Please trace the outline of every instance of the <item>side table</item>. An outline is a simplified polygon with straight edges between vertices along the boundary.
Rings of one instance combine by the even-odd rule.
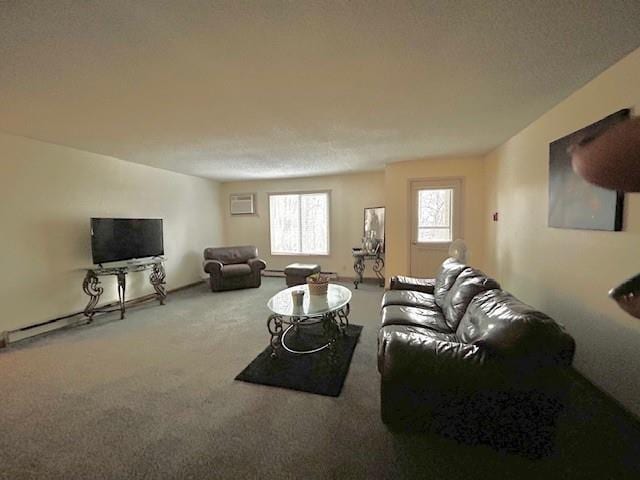
[[[357,249],[353,248],[352,252],[354,263],[353,267],[356,274],[354,281],[355,290],[358,288],[358,284],[363,282],[363,276],[366,265],[366,261],[373,261],[372,269],[380,282],[380,286],[384,287],[385,278],[382,272],[384,268],[384,259],[381,253],[377,252],[375,253],[371,253],[361,249]]]

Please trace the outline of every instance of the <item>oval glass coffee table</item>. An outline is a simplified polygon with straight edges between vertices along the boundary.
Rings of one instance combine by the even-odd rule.
[[[332,349],[337,338],[345,332],[349,324],[348,317],[350,310],[351,291],[343,286],[329,283],[327,295],[310,295],[308,285],[301,285],[288,288],[271,297],[267,304],[272,313],[269,317],[267,323],[268,330],[271,336],[270,343],[272,350],[271,356],[275,358],[282,349],[292,354],[310,354],[319,352],[327,348]],[[293,332],[298,333],[300,329],[313,326],[321,326],[322,336],[320,344],[304,349],[300,349],[287,345],[287,336]],[[295,291],[304,291],[302,306],[294,305],[292,294]]]

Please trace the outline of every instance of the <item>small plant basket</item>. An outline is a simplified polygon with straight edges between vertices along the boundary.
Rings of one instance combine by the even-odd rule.
[[[321,296],[326,296],[328,291],[329,279],[327,275],[317,274],[313,274],[306,279],[310,295]]]

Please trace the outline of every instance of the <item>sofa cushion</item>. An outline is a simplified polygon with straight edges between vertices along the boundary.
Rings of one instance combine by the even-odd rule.
[[[222,276],[226,278],[238,277],[248,275],[252,273],[251,267],[248,264],[244,263],[242,264],[232,264],[224,265],[222,269]]]
[[[390,305],[399,305],[433,309],[438,309],[435,303],[434,296],[431,294],[407,290],[391,290],[386,292],[383,296],[381,304],[381,308]]]
[[[467,266],[458,276],[455,282],[447,294],[442,304],[442,311],[444,315],[446,323],[452,331],[456,330],[472,299],[481,292],[494,289],[499,289],[500,285],[494,280],[488,277],[481,271]]]
[[[454,258],[449,258],[444,261],[435,280],[434,291],[435,303],[443,309],[445,297],[455,282],[461,272],[469,267]]]
[[[485,349],[491,354],[503,358],[517,359],[531,365],[549,364],[570,365],[573,358],[575,347],[574,339],[564,332],[563,328],[547,315],[522,302],[507,292],[500,290],[490,290],[477,295],[470,303],[457,329],[457,334],[461,342],[475,344]]]
[[[438,309],[427,309],[407,306],[393,305],[382,308],[382,326],[393,325],[407,325],[428,328],[432,330],[444,333],[454,333],[454,331],[448,327],[442,314]]]
[[[258,256],[257,247],[253,246],[235,246],[231,247],[205,248],[204,255],[205,260],[211,259],[220,261],[223,265],[246,263],[250,258],[254,258]]]

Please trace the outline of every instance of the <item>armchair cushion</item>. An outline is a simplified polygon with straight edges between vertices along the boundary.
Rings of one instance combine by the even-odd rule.
[[[246,263],[242,264],[232,264],[224,265],[221,270],[223,278],[230,278],[249,275],[251,274],[252,270],[250,265]]]

